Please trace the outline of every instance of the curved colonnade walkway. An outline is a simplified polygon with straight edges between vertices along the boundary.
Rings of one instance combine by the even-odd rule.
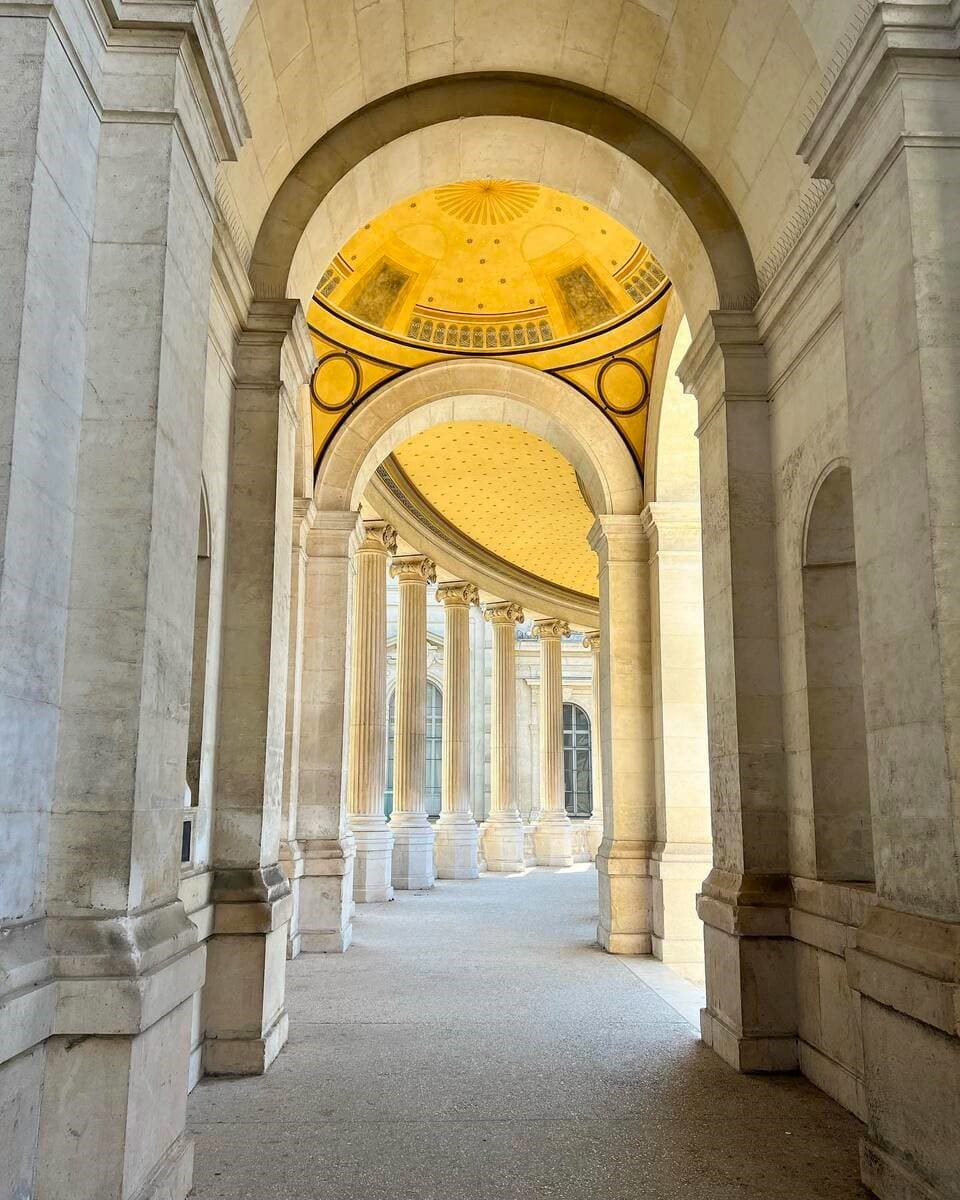
[[[740,1077],[700,1044],[689,1021],[620,961],[595,947],[596,872],[575,868],[441,884],[431,893],[398,893],[397,901],[359,908],[355,944],[345,956],[302,956],[288,968],[289,1043],[266,1076],[238,1081],[205,1079],[190,1098],[190,1123],[196,1138],[195,1196],[201,1200],[242,1200],[275,1196],[291,1200],[487,1200],[540,1197],[617,1200],[767,1200],[771,1197],[865,1200],[857,1165],[858,1121],[799,1077]]]

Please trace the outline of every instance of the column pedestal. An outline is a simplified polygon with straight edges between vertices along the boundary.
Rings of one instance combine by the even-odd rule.
[[[303,843],[303,871],[300,890],[300,949],[306,953],[336,953],[345,951],[351,943],[356,845],[353,833],[347,831],[340,838],[312,839]]]

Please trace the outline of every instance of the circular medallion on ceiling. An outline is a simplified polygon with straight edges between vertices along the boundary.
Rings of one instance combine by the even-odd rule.
[[[646,401],[649,389],[646,375],[640,366],[629,358],[617,356],[610,359],[601,367],[597,379],[597,387],[601,399],[608,409],[619,416],[628,416],[637,412]]]
[[[457,219],[472,224],[492,225],[509,222],[526,214],[535,204],[540,193],[537,186],[509,180],[488,179],[461,182],[438,188],[435,193],[436,202],[442,210]]]

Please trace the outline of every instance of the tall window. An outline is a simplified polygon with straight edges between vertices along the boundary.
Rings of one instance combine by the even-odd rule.
[[[563,707],[563,754],[565,805],[567,813],[574,817],[588,817],[592,815],[592,753],[590,720],[585,711],[574,703],[565,703]]]
[[[442,714],[442,694],[438,686],[429,680],[427,684],[425,747],[425,801],[427,814],[431,816],[439,815],[441,808]],[[385,815],[390,816],[393,807],[395,750],[396,704],[395,689],[390,696],[388,707],[387,735],[386,776],[384,800]]]

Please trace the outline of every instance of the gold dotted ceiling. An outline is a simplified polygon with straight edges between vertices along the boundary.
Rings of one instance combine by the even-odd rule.
[[[589,596],[597,596],[597,558],[585,541],[594,519],[582,496],[574,470],[563,456],[539,436],[506,424],[490,422],[456,422],[435,427],[409,439],[394,452],[395,461],[426,502],[467,537],[538,578]]]
[[[563,192],[515,180],[465,181],[419,192],[380,214],[347,241],[322,275],[307,315],[319,360],[312,386],[314,436],[318,459],[337,426],[382,383],[420,365],[444,359],[492,357],[532,366],[565,380],[601,409],[617,428],[642,471],[649,385],[670,284],[656,260],[636,237],[603,211]],[[561,480],[562,469],[575,479],[565,459],[536,454],[540,468],[527,474],[509,469],[506,456],[516,453],[529,465],[521,431],[480,435],[478,422],[471,436],[480,438],[491,457],[489,469],[477,472],[471,490],[471,516],[453,499],[463,466],[463,444],[453,425],[430,435],[430,454],[407,460],[409,481],[447,519],[492,553],[575,591],[596,592],[595,578],[584,588],[585,559],[560,572],[547,573],[531,539],[523,538],[523,556],[503,508],[502,492],[511,487],[511,505],[524,523],[536,508],[546,508],[556,520],[560,493],[566,496],[563,517],[579,528],[588,512],[579,491]]]

